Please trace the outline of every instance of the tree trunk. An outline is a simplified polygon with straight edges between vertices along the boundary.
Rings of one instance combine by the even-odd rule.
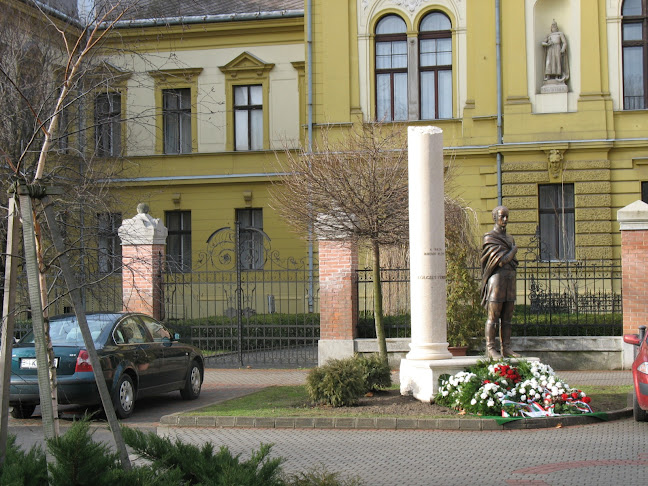
[[[37,258],[31,197],[27,187],[22,185],[18,188],[23,228],[23,235],[26,267],[34,335],[41,412],[44,435],[47,440],[56,437],[55,423],[51,398],[51,391],[49,375],[48,356],[44,333],[43,315],[39,279],[39,271]],[[53,463],[54,459],[46,448],[46,458],[48,463]]]
[[[0,374],[1,378],[0,387],[0,469],[5,462],[8,431],[9,395],[11,368],[11,360],[15,319],[14,311],[15,307],[18,262],[17,255],[20,242],[19,221],[15,196],[11,195],[8,202],[8,216],[4,287],[2,325],[2,339],[0,355]]]
[[[383,312],[382,291],[380,271],[380,248],[378,243],[374,241],[372,244],[372,266],[374,302],[374,313],[375,327],[380,356],[384,361],[388,360],[386,341],[383,323]]]
[[[117,418],[98,355],[88,325],[79,287],[73,274],[68,259],[63,239],[56,221],[53,208],[47,195],[42,201],[45,210],[45,214],[55,248],[58,254],[59,263],[72,301],[86,349],[88,353],[104,410],[120,457],[123,469],[131,469],[131,465],[126,447]]]
[[[46,274],[46,267],[43,261],[42,238],[42,234],[41,227],[36,218],[36,212],[33,211],[36,248],[36,253],[38,261],[41,298],[41,302],[43,307],[43,316],[44,334],[48,358],[52,411],[54,422],[55,433],[58,437],[60,433],[60,428],[58,410],[58,398],[57,387],[58,387],[54,352],[50,334],[50,329],[48,307],[48,298]]]

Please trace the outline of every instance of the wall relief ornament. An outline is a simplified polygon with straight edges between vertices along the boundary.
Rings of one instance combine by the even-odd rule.
[[[412,13],[416,12],[420,7],[428,2],[425,0],[391,0],[384,3],[390,3],[398,6]],[[365,11],[372,5],[381,0],[362,0],[362,6]],[[459,2],[462,0],[454,0]]]
[[[561,178],[560,177],[563,170],[563,155],[564,151],[557,149],[552,149],[547,152],[548,162],[548,171],[550,180],[554,181]]]

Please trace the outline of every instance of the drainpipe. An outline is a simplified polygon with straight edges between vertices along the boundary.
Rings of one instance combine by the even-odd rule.
[[[495,4],[496,36],[496,68],[497,90],[497,145],[501,145],[503,141],[502,96],[502,77],[501,54],[501,23],[500,0],[496,0]],[[497,166],[497,187],[498,205],[502,205],[502,154],[499,149],[496,154]]]
[[[313,51],[312,30],[312,0],[307,0],[307,16],[306,20],[307,32],[307,86],[308,95],[307,114],[307,122],[308,138],[307,144],[308,155],[312,154],[313,148],[313,79],[312,70],[313,66],[312,55]],[[312,225],[309,229],[308,248],[309,288],[308,307],[310,313],[314,312],[314,274],[313,241],[313,230]]]

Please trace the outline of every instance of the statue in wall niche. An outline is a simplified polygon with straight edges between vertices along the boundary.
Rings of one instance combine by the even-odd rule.
[[[548,92],[566,92],[566,81],[569,77],[569,68],[567,52],[567,42],[563,33],[559,31],[556,21],[554,20],[551,26],[551,31],[541,43],[545,50],[544,65],[544,77],[543,92],[545,92],[545,86],[559,85],[563,89],[555,90],[551,90]]]
[[[509,214],[508,208],[504,206],[496,206],[492,212],[494,223],[494,229],[484,234],[481,257],[482,280],[481,285],[481,304],[486,309],[487,315],[485,330],[487,357],[498,359],[502,357],[520,357],[511,349],[512,318],[516,299],[516,271],[518,264],[516,254],[518,249],[512,236],[508,235],[506,231]],[[499,330],[501,355],[497,350],[495,340]]]

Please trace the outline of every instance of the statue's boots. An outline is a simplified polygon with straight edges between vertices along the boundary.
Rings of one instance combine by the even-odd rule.
[[[496,344],[497,326],[493,321],[487,319],[485,328],[486,346],[486,357],[496,359],[501,359],[501,354],[497,350]]]
[[[501,327],[501,353],[503,357],[510,358],[519,358],[521,355],[517,353],[512,350],[511,345],[512,324],[509,322],[502,322]]]

